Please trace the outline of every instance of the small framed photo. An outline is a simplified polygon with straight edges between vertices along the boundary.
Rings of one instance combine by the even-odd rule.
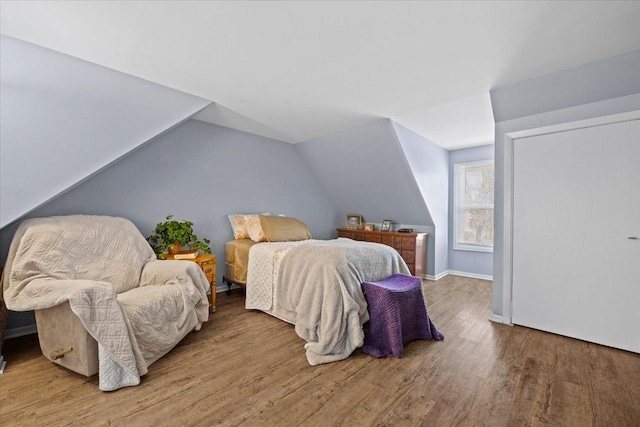
[[[346,227],[349,228],[361,229],[362,227],[362,216],[359,214],[347,214],[346,217]]]
[[[364,225],[364,230],[367,231],[375,231],[375,224],[369,223],[368,223]]]
[[[383,220],[381,227],[381,231],[390,231],[391,229],[391,220]]]

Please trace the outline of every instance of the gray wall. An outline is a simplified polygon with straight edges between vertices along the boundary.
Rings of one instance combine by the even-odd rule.
[[[430,233],[428,243],[428,252],[427,275],[433,278],[448,272],[448,230],[449,218],[448,195],[449,182],[448,178],[449,166],[449,152],[441,147],[399,124],[392,122],[395,131],[405,155],[406,160],[419,188],[421,195],[427,206],[434,226]]]
[[[427,253],[427,275],[433,276],[438,262],[442,265],[442,258],[436,261],[435,254],[440,252],[434,245],[435,225],[420,188],[409,164],[408,157],[413,154],[405,152],[394,123],[388,119],[382,119],[369,124],[298,144],[297,147],[331,198],[332,202],[342,217],[335,222],[334,229],[344,225],[344,214],[349,213],[359,213],[363,215],[365,222],[380,224],[384,219],[392,219],[394,229],[405,227],[413,228],[417,231],[425,231],[430,233],[429,246]],[[447,152],[443,148],[434,149],[435,145],[423,138],[418,142],[430,147],[424,149],[437,154],[432,159],[426,154],[427,163],[447,165],[447,161],[441,161]],[[446,212],[446,173],[442,174],[439,169],[433,173],[434,177],[444,176],[444,197],[437,207],[438,210],[443,205]],[[425,185],[438,184],[436,178]],[[406,144],[413,147],[414,139]],[[420,149],[415,149],[416,153],[425,153]],[[434,200],[440,198],[434,195]]]
[[[96,175],[84,183],[32,212],[28,217],[73,214],[100,214],[122,216],[131,219],[146,237],[167,214],[174,214],[177,219],[188,219],[194,221],[196,235],[212,239],[211,247],[218,260],[217,281],[220,286],[224,263],[224,243],[233,237],[227,214],[232,213],[251,213],[267,211],[296,217],[307,223],[314,238],[332,238],[334,229],[343,219],[342,213],[333,208],[327,194],[309,170],[295,145],[289,144],[193,120],[189,120]],[[11,239],[17,227],[17,223],[0,230],[0,259],[4,263]],[[32,313],[12,313],[9,319],[8,329],[27,326],[33,323]]]
[[[387,119],[381,119],[370,124],[354,128],[338,133],[297,144],[298,148],[316,176],[329,193],[334,205],[343,215],[347,213],[361,213],[367,222],[379,223],[385,219],[391,219],[395,223],[433,225],[430,215],[406,160],[391,121]],[[344,225],[344,219],[334,225],[339,226]]]
[[[635,51],[630,53],[599,61],[524,82],[508,88],[497,88],[490,92],[496,121],[495,136],[495,161],[496,173],[495,194],[493,296],[493,314],[501,317],[503,313],[503,263],[504,255],[502,242],[505,229],[511,225],[504,222],[504,184],[507,173],[505,157],[505,135],[513,132],[626,112],[640,109],[640,51]]]
[[[640,51],[633,51],[628,53],[555,73],[550,75],[521,82],[513,86],[502,88],[496,88],[491,91],[492,106],[495,122],[501,122],[567,108],[635,94],[640,86]]]
[[[450,214],[449,233],[449,249],[448,253],[449,267],[450,271],[466,273],[472,275],[486,276],[490,277],[493,276],[493,253],[458,250],[453,249],[454,238],[453,233],[453,213],[454,189],[453,185],[454,167],[455,164],[489,160],[494,158],[494,144],[481,146],[450,151],[449,176],[449,210]]]
[[[0,36],[0,185],[0,227],[4,227],[21,216],[76,184],[166,130],[186,119],[210,103],[206,100],[38,46],[5,36]]]

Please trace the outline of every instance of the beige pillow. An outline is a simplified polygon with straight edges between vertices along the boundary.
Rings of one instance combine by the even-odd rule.
[[[311,235],[305,223],[297,219],[289,217],[267,216],[259,215],[259,219],[262,227],[264,239],[269,242],[295,241],[311,239]]]

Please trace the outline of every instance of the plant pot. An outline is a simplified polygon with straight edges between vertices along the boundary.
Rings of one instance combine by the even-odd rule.
[[[181,248],[181,246],[180,242],[176,242],[168,248],[168,253],[172,255],[176,254],[176,253],[180,252]]]

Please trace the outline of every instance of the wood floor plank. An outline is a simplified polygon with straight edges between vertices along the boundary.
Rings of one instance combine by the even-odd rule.
[[[97,377],[87,378],[60,367],[41,356],[36,335],[6,340],[4,352],[8,365],[0,380],[0,426],[64,425],[183,426],[237,425],[282,426],[376,426],[454,425],[469,426],[555,425],[570,426],[640,426],[640,355],[516,326],[511,327],[490,322],[491,283],[483,280],[451,276],[424,284],[428,310],[436,327],[446,336],[444,341],[417,341],[406,345],[402,358],[375,359],[357,350],[347,360],[311,367],[305,358],[304,341],[296,335],[293,326],[262,313],[244,309],[244,295],[239,292],[218,295],[217,310],[199,332],[190,334],[169,353],[150,367],[139,386],[106,393],[99,391]]]

